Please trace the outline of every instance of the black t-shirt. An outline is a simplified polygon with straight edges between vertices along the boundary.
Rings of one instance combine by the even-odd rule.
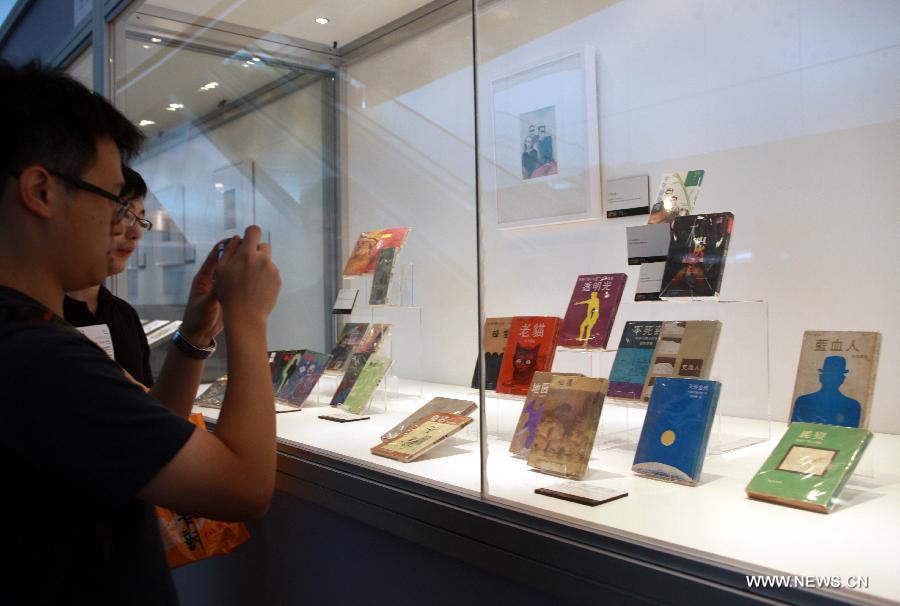
[[[153,378],[150,366],[150,350],[146,336],[137,313],[132,306],[125,301],[115,296],[101,284],[98,294],[98,302],[96,314],[90,311],[86,303],[66,296],[64,300],[63,312],[65,320],[74,325],[80,327],[102,324],[106,324],[110,330],[115,360],[138,381],[151,388],[153,384]]]
[[[125,378],[120,367],[94,344],[54,316],[53,321],[0,320],[0,393],[3,397],[0,424],[0,471],[5,491],[0,503],[0,539],[6,560],[0,574],[0,602],[7,604],[177,604],[177,597],[165,559],[154,508],[134,496],[176,455],[195,428]],[[34,300],[14,290],[0,286],[0,310],[34,306],[48,318],[53,315]]]

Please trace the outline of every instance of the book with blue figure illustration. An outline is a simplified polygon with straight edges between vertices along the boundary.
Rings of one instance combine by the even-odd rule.
[[[632,468],[635,473],[659,479],[692,485],[696,485],[699,481],[721,387],[720,382],[708,380],[662,377],[657,380],[648,407]]]

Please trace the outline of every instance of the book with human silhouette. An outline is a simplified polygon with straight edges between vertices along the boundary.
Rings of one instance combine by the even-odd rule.
[[[881,335],[877,332],[841,331],[804,331],[792,402],[791,421],[820,423],[864,428],[868,427],[880,349]]]
[[[564,347],[581,348],[595,348],[606,349],[627,278],[623,272],[614,274],[595,274],[578,276],[560,331],[559,345]]]

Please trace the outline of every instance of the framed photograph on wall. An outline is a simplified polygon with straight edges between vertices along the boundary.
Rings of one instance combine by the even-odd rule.
[[[502,229],[543,225],[600,218],[601,190],[598,121],[596,95],[595,52],[591,46],[547,58],[492,81],[492,131],[498,227]]]

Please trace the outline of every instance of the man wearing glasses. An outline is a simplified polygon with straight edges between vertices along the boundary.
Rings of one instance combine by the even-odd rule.
[[[153,387],[153,378],[150,363],[150,349],[138,315],[131,305],[114,295],[102,284],[66,294],[64,302],[64,319],[77,327],[86,327],[103,324],[108,327],[115,359],[132,378],[149,388]],[[139,173],[127,166],[122,166],[125,183],[120,195],[130,206],[121,222],[116,225],[112,246],[107,257],[109,277],[125,271],[128,262],[144,232],[152,229],[152,223],[146,219],[143,201],[147,194],[147,185]]]
[[[261,515],[268,509],[275,482],[274,404],[266,350],[267,319],[276,301],[281,282],[258,226],[248,227],[243,238],[231,238],[219,260],[213,249],[194,278],[181,325],[165,364],[151,396],[126,377],[119,365],[62,319],[64,294],[100,284],[108,275],[108,255],[131,207],[118,195],[124,184],[121,165],[137,153],[143,138],[135,126],[104,100],[62,73],[31,66],[16,69],[0,61],[0,335],[0,475],[5,482],[0,517],[5,521],[2,546],[8,558],[0,573],[0,604],[178,604],[163,552],[153,505],[221,520],[236,520]],[[229,385],[214,436],[187,422],[204,364],[223,325],[228,339]]]

